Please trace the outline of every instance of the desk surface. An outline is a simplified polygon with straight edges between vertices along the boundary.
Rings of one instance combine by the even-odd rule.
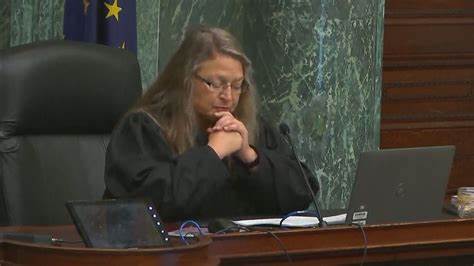
[[[61,246],[38,244],[31,244],[14,241],[0,242],[0,261],[7,265],[133,265],[182,264],[205,265],[230,264],[239,265],[246,264],[265,265],[285,264],[288,259],[283,249],[287,250],[288,255],[294,264],[302,265],[327,264],[358,264],[362,260],[365,247],[364,237],[360,227],[335,226],[326,228],[282,230],[272,231],[273,235],[267,232],[259,232],[237,233],[205,237],[197,243],[188,246],[178,245],[174,248],[118,250],[96,249],[85,248],[82,244],[65,244]],[[367,253],[363,261],[372,263],[399,262],[396,264],[425,265],[474,265],[474,219],[448,219],[450,220],[363,226],[367,241]],[[80,240],[79,236],[72,224],[63,226],[22,226],[0,227],[0,232],[20,232],[42,234],[50,234],[54,237],[70,240]]]

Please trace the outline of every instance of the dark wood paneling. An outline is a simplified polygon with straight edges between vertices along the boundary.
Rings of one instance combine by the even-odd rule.
[[[386,14],[390,15],[396,13],[401,13],[405,14],[410,13],[414,13],[418,15],[426,13],[431,14],[435,14],[440,13],[445,15],[448,14],[463,12],[466,13],[471,13],[474,8],[474,1],[470,0],[386,0]]]
[[[46,265],[50,266],[75,265],[222,265],[350,265],[358,264],[381,265],[471,265],[474,258],[474,219],[458,219],[448,217],[442,221],[426,221],[415,223],[382,224],[364,226],[362,230],[354,226],[334,226],[322,228],[273,230],[270,234],[267,230],[241,233],[218,234],[202,237],[196,242],[188,246],[176,242],[172,247],[159,249],[98,249],[86,248],[80,244],[72,244],[55,246],[46,244],[28,243],[0,239],[0,265]],[[79,239],[74,226],[20,226],[18,227],[0,227],[0,232],[17,232],[52,235],[64,239]]]
[[[383,82],[381,140],[381,148],[388,148],[443,145],[456,145],[456,155],[449,183],[450,193],[460,186],[474,186],[474,147],[474,4],[472,0],[386,0],[384,39]]]
[[[454,52],[458,54],[467,54],[472,56],[474,49],[474,17],[433,18],[386,18],[385,29],[386,33],[384,41],[384,53],[388,55],[432,54],[434,55],[439,54]]]
[[[448,194],[456,193],[456,189],[461,186],[473,185],[474,161],[474,123],[470,123],[464,127],[457,127],[461,123],[450,123],[442,122],[442,124],[430,123],[428,124],[416,123],[400,125],[393,124],[387,125],[382,129],[381,140],[381,146],[385,148],[408,147],[426,146],[447,145],[456,145],[456,153],[451,173],[451,178],[448,185]]]
[[[383,100],[387,101],[424,100],[433,100],[440,99],[438,100],[451,99],[464,99],[472,97],[472,83],[468,80],[457,80],[451,81],[445,80],[447,81],[403,82],[384,83],[385,88]]]

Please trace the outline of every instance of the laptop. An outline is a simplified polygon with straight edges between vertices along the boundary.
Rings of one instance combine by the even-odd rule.
[[[432,146],[411,148],[389,149],[365,152],[361,153],[359,161],[346,219],[346,223],[371,224],[394,223],[433,220],[445,217],[442,211],[445,194],[455,150],[455,146]]]

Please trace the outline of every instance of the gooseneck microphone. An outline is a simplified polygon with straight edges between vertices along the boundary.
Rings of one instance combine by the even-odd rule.
[[[308,178],[298,157],[296,153],[295,148],[291,139],[289,126],[285,123],[281,123],[279,126],[280,133],[282,134],[290,145],[293,154],[296,159],[299,166],[300,171],[302,174],[307,188],[312,198],[316,210],[316,214],[319,221],[318,226],[321,227],[325,227],[326,225],[322,218],[317,200],[314,192],[311,186]]]

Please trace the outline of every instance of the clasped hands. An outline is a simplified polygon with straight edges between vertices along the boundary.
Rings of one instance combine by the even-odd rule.
[[[234,154],[244,163],[249,163],[254,161],[258,156],[253,148],[249,147],[248,134],[247,129],[243,123],[235,118],[230,112],[217,112],[215,114],[218,119],[216,123],[211,127],[207,129],[209,136],[208,144],[218,155],[221,159],[229,155]]]

